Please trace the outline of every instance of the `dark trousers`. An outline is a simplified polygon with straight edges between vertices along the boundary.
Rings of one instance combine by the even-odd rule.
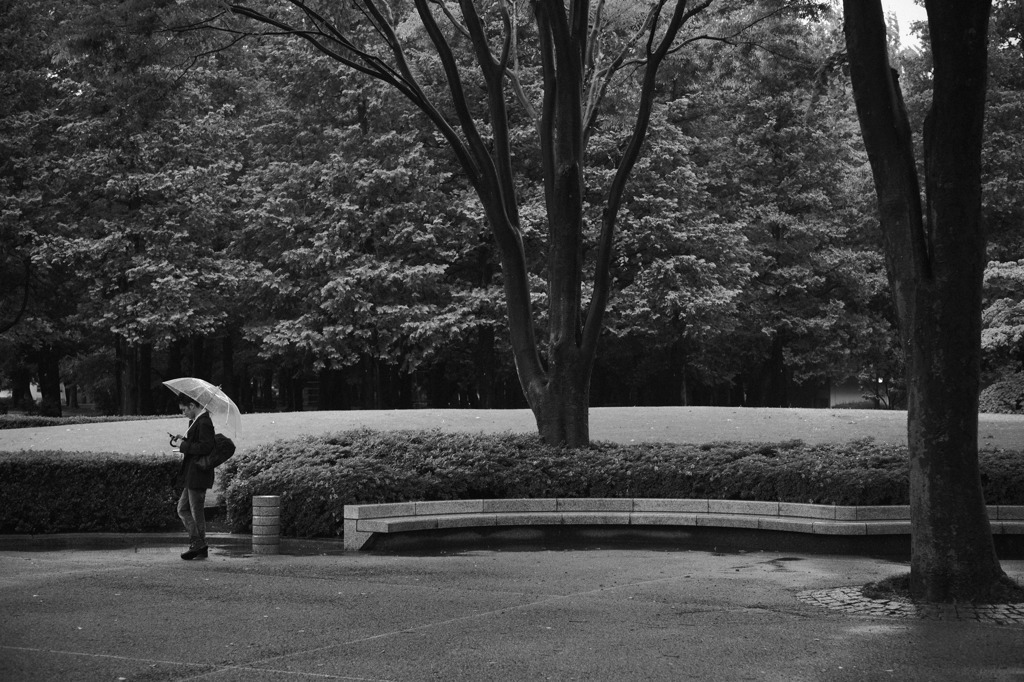
[[[177,504],[177,513],[189,534],[190,546],[194,548],[200,548],[206,546],[205,539],[205,503],[206,489],[184,488]]]

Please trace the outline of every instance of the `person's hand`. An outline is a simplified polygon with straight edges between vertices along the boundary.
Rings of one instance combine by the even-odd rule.
[[[169,442],[172,447],[178,447],[179,443],[183,438],[183,436],[168,433],[170,440]]]

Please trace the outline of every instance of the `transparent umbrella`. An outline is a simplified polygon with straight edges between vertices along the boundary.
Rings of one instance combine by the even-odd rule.
[[[237,438],[241,420],[240,411],[233,401],[223,392],[221,388],[201,379],[189,377],[185,377],[162,382],[175,393],[187,395],[198,403],[209,412],[215,424],[221,427],[221,432],[230,431],[232,437]]]

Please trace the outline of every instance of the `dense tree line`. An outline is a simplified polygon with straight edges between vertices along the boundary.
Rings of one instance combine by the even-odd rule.
[[[106,412],[150,414],[167,410],[160,380],[182,375],[203,376],[228,388],[246,411],[301,408],[498,407],[526,406],[509,343],[503,269],[483,210],[464,172],[422,113],[392,89],[345,69],[304,43],[207,31],[170,30],[208,17],[218,3],[46,3],[0,1],[3,37],[0,148],[1,373],[18,398],[36,381],[50,413],[61,410],[60,384],[82,387]],[[696,19],[660,72],[646,143],[622,199],[611,271],[611,292],[590,390],[590,404],[814,404],[805,388],[850,378],[901,381],[902,372],[871,184],[845,62],[841,15],[827,3],[812,10],[770,3],[722,3]],[[1021,369],[1020,225],[1024,194],[1020,140],[1024,105],[1020,2],[1001,2],[993,14],[990,111],[985,154],[985,218],[992,238],[986,362],[990,380]],[[521,233],[534,254],[548,249],[540,151],[529,145],[533,119],[511,110],[509,124]],[[636,105],[636,82],[626,77],[609,87],[608,108],[592,134],[585,170],[595,183],[612,178],[624,143],[623,126]],[[924,115],[914,97],[928,95],[929,54],[893,46],[912,117]],[[543,259],[527,261],[533,309],[548,324]],[[583,234],[583,269],[594,269],[599,234]],[[428,51],[416,52],[421,73],[432,74]],[[598,214],[602,198],[587,195],[583,211]],[[629,4],[609,3],[629,26]],[[541,86],[525,77],[517,84],[529,92]]]

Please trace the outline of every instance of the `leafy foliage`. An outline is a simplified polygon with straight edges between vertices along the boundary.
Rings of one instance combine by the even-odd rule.
[[[1024,414],[1024,373],[1019,373],[995,382],[982,390],[979,396],[979,411],[987,413],[1018,414]]]
[[[863,153],[845,78],[827,79],[827,68],[842,45],[837,18],[828,12],[815,24],[783,14],[775,21],[756,23],[743,34],[742,46],[715,41],[692,51],[677,65],[677,88],[686,93],[674,102],[673,120],[691,135],[696,182],[707,198],[704,204],[743,241],[725,238],[721,249],[744,265],[746,275],[731,301],[733,329],[727,328],[727,378],[742,386],[747,404],[789,405],[788,387],[810,381],[853,376],[871,364],[881,364],[893,335],[884,270],[865,197],[867,186]],[[727,14],[718,20],[728,24],[737,18]],[[723,348],[722,343],[712,342],[705,348]],[[693,291],[688,281],[678,291]],[[722,266],[722,255],[709,261]]]
[[[0,112],[0,331],[0,374],[38,382],[47,366],[67,384],[80,383],[109,413],[140,411],[129,395],[161,390],[156,376],[188,369],[249,393],[246,409],[297,408],[286,386],[320,380],[323,407],[519,406],[523,399],[507,329],[506,277],[476,192],[445,142],[408,100],[297,42],[180,30],[216,13],[217,3],[194,0],[177,3],[4,3]],[[643,151],[621,200],[611,266],[611,294],[590,394],[592,404],[814,404],[798,389],[851,377],[899,379],[899,361],[866,168],[842,64],[838,17],[827,6],[772,2],[717,2],[683,31],[686,44],[662,67]],[[992,71],[986,149],[986,217],[993,239],[986,337],[988,380],[1017,369],[1019,291],[1007,283],[1019,253],[1020,103],[1019,3],[997,3],[993,16]],[[541,355],[550,352],[549,221],[535,121],[542,91],[533,17],[522,3],[513,19],[519,52],[508,110],[511,160],[530,301]],[[603,206],[639,102],[638,76],[626,69],[610,82],[588,135],[580,260],[585,278],[595,273]],[[453,114],[438,60],[420,22],[401,25],[411,67],[445,115]],[[643,21],[641,3],[605,3],[604,55],[615,54]],[[912,109],[928,85],[928,55],[905,50],[899,61]],[[234,343],[235,361],[213,368],[187,350],[225,340]],[[463,73],[472,74],[470,44],[443,24]],[[142,349],[153,352],[152,373],[130,386],[131,359]],[[486,121],[486,96],[468,77],[467,106]],[[337,19],[357,32],[368,29],[364,19],[338,8]],[[483,2],[485,24],[498,35],[499,4]],[[579,287],[582,312],[592,303],[591,290]],[[60,402],[59,381],[47,400]]]
[[[1015,371],[1020,369],[1024,358],[1024,260],[1013,262],[990,262],[985,271],[985,307],[982,314],[982,349],[989,368],[1006,366]]]

